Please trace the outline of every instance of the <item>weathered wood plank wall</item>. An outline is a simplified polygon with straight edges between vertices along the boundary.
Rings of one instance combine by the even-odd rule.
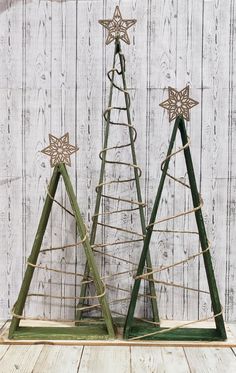
[[[51,173],[48,160],[39,151],[47,144],[49,132],[59,136],[69,130],[71,141],[80,147],[80,151],[74,156],[70,172],[86,224],[90,227],[96,197],[94,190],[98,180],[100,164],[98,154],[102,147],[103,128],[102,113],[106,107],[109,85],[106,74],[112,63],[113,46],[105,46],[105,34],[97,20],[111,17],[117,2],[112,0],[0,0],[0,130],[1,142],[0,163],[0,319],[9,317],[11,308],[17,296],[44,200],[46,187]],[[187,127],[192,140],[192,151],[198,185],[204,200],[204,216],[212,247],[213,260],[222,303],[227,320],[236,320],[236,254],[234,247],[236,239],[236,132],[235,51],[235,22],[236,12],[234,0],[122,0],[118,2],[125,18],[137,18],[137,25],[128,32],[133,43],[122,46],[127,62],[127,78],[132,100],[132,118],[138,131],[137,148],[138,161],[143,170],[142,186],[143,196],[148,205],[146,219],[150,214],[160,175],[160,165],[165,156],[172,127],[168,122],[167,114],[157,105],[166,98],[168,85],[181,89],[190,83],[192,97],[200,102],[192,111],[191,120]],[[210,314],[209,296],[161,285],[157,287],[162,318],[192,319]],[[155,265],[167,265],[195,253],[198,247],[198,241],[184,235],[157,233],[153,236],[152,257]],[[36,270],[33,289],[49,294],[72,297],[80,294],[75,277]],[[55,206],[43,246],[59,246],[76,241],[75,225],[72,218]],[[200,289],[207,289],[204,273],[200,259],[162,274],[161,279]],[[29,301],[26,313],[55,318],[71,318],[74,314],[75,300],[50,302],[48,298],[38,298]],[[74,249],[40,255],[40,262],[69,271],[82,273],[85,259],[81,251]],[[160,212],[163,217],[192,207],[188,193],[172,182],[167,181]],[[168,229],[194,228],[193,219],[189,216],[168,223]],[[184,177],[186,172],[180,155],[170,165],[172,174]],[[97,261],[103,275],[114,270],[114,262],[97,256]],[[56,197],[64,204],[69,205],[62,185]],[[98,241],[113,239],[105,230],[99,230]],[[137,263],[141,247],[132,250],[131,260]],[[116,305],[111,308],[119,312],[125,312],[127,305]],[[149,303],[140,303],[140,311],[149,312]],[[117,267],[120,272],[128,268],[121,261]],[[129,154],[126,149],[122,155],[115,153],[117,159]],[[121,226],[128,224],[125,220],[117,223]],[[139,223],[135,220],[131,224],[133,228]],[[110,293],[110,300],[118,297]],[[121,140],[126,135],[122,131]]]

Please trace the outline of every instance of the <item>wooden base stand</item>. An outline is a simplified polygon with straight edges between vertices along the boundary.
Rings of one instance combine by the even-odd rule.
[[[116,334],[116,339],[112,339],[108,338],[104,321],[100,320],[88,319],[86,322],[75,328],[73,324],[61,323],[57,323],[50,321],[36,321],[22,320],[21,325],[14,334],[13,340],[8,338],[10,322],[6,322],[0,332],[0,344],[26,345],[43,344],[72,346],[76,345],[97,346],[159,346],[192,347],[236,347],[236,324],[226,324],[227,340],[223,341],[217,337],[214,322],[200,322],[197,328],[190,327],[186,327],[178,330],[179,335],[174,340],[172,331],[171,339],[164,338],[164,333],[161,340],[143,339],[134,340],[130,339],[126,340],[122,339],[124,319],[114,319]],[[143,334],[144,327],[143,323],[135,321],[131,330],[131,334],[130,338],[134,337],[136,333]],[[184,321],[162,321],[163,328],[169,328],[186,322]],[[153,326],[144,326],[149,330],[153,330]],[[199,338],[199,329],[201,332],[201,338]],[[210,335],[211,341],[206,337]],[[92,333],[95,338],[90,338]],[[186,329],[188,336],[186,337]],[[192,334],[192,338],[188,337]]]

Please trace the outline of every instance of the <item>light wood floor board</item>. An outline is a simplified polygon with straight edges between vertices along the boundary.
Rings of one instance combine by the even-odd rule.
[[[191,373],[235,373],[236,369],[236,357],[231,349],[211,348],[206,348],[202,349],[198,348],[184,348]]]
[[[235,338],[236,338],[236,323],[232,324],[232,322],[229,326],[231,331]],[[232,348],[232,349],[234,352],[236,356],[236,348]]]
[[[190,372],[183,349],[182,348],[168,347],[156,348],[158,347],[131,347],[131,372],[140,373],[146,372],[171,373],[173,372],[173,366],[176,373],[185,373]]]
[[[90,372],[97,373],[125,373],[130,372],[130,347],[117,347],[115,348],[110,346],[106,347],[94,346],[93,347],[89,346],[85,346],[82,357],[81,362],[79,366],[79,372],[82,373]]]
[[[14,372],[27,373],[31,373],[41,351],[43,347],[42,345],[34,346],[25,346],[11,346],[6,352],[0,361],[0,373],[9,373]]]
[[[33,371],[35,373],[46,373],[51,372],[63,373],[67,372],[69,373],[73,373],[77,372],[78,365],[81,358],[81,355],[83,350],[83,346],[44,346],[38,358]]]
[[[6,352],[10,347],[6,345],[0,345],[0,362]]]
[[[234,373],[236,369],[236,356],[230,348],[193,348],[171,347],[144,347],[134,346],[130,347],[110,346],[87,346],[83,347],[75,346],[38,346],[0,346],[0,373],[24,373],[28,372],[35,373],[39,372],[42,373],[104,373],[172,373],[172,372],[179,373]]]

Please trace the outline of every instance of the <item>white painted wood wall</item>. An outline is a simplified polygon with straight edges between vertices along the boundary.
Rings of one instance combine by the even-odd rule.
[[[48,132],[60,136],[69,131],[72,144],[77,143],[81,150],[72,159],[71,177],[77,191],[78,201],[86,223],[90,226],[95,202],[95,186],[98,180],[100,164],[98,154],[102,147],[103,126],[102,113],[106,107],[109,84],[105,74],[112,65],[113,46],[105,46],[105,32],[98,23],[98,19],[111,18],[117,1],[101,0],[88,1],[80,0],[0,0],[0,150],[0,318],[8,318],[12,306],[16,300],[44,201],[46,185],[51,175],[49,160],[39,151],[48,144]],[[131,46],[123,45],[127,63],[127,79],[132,99],[132,116],[138,132],[137,147],[137,159],[143,170],[142,186],[143,196],[148,205],[147,220],[150,215],[160,176],[160,165],[167,151],[168,141],[173,125],[168,123],[168,116],[158,104],[167,97],[168,85],[181,89],[188,83],[191,87],[191,96],[200,102],[191,112],[191,120],[187,127],[192,140],[192,151],[198,185],[204,200],[204,216],[212,248],[213,263],[226,320],[236,320],[236,156],[236,142],[235,41],[235,27],[236,5],[234,0],[121,0],[119,4],[124,18],[137,18],[137,25],[129,31]],[[208,296],[165,286],[158,286],[159,302],[162,317],[181,319],[192,319],[210,314],[211,310]],[[198,243],[188,236],[156,234],[151,249],[154,265],[166,265],[198,251]],[[75,226],[73,220],[55,206],[52,219],[44,241],[44,247],[75,242]],[[61,295],[79,295],[79,290],[73,277],[36,271],[34,281],[37,291]],[[200,259],[162,275],[162,279],[201,289],[207,288]],[[48,317],[71,318],[74,312],[74,301],[50,303],[47,298],[30,301],[26,312]],[[181,193],[178,185],[168,181],[162,200],[161,215],[165,216],[192,207],[188,192]],[[40,256],[40,262],[58,266],[63,269],[83,272],[84,256],[73,249],[66,252]],[[185,175],[184,165],[180,155],[171,165],[171,171],[180,177]],[[168,228],[192,227],[192,217],[187,217],[168,224]],[[117,269],[110,261],[97,258],[101,272],[106,274]],[[138,261],[141,245],[126,254],[134,263]],[[68,205],[61,185],[57,199]],[[127,304],[113,306],[113,310],[125,312]],[[148,315],[149,303],[140,303],[140,315],[143,307]],[[117,267],[121,271],[128,268],[121,262]],[[103,237],[108,238],[106,232],[102,232]],[[109,294],[110,299],[117,295]]]

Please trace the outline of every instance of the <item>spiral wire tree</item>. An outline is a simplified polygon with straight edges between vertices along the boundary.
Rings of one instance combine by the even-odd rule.
[[[135,147],[137,132],[132,123],[130,109],[131,101],[126,82],[126,73],[125,58],[122,52],[120,41],[131,44],[126,30],[137,22],[132,19],[126,20],[122,18],[118,5],[114,13],[113,19],[99,21],[108,31],[106,45],[114,41],[115,45],[112,69],[107,74],[110,84],[110,90],[108,106],[104,113],[105,127],[103,148],[100,153],[101,165],[99,182],[96,188],[97,195],[90,240],[93,251],[104,258],[109,269],[107,275],[102,278],[114,299],[109,301],[112,315],[125,317],[128,303],[130,299],[131,288],[133,281],[133,275],[136,270],[137,264],[132,260],[133,250],[138,249],[138,244],[143,242],[146,230],[145,225],[144,204],[142,200],[140,184],[141,170],[137,163]],[[150,281],[148,294],[142,293],[143,302],[150,299],[154,321],[158,323],[159,319],[154,282]],[[77,308],[82,308],[84,304],[84,298],[88,289],[89,279],[89,268],[87,264],[84,276],[84,284],[81,288],[81,300]],[[97,230],[99,225],[104,230],[106,237],[103,243],[97,243]],[[124,101],[123,106],[113,104],[115,94],[123,96]],[[151,272],[152,266],[151,259],[148,251],[146,259],[147,265]],[[121,313],[117,309],[117,303],[124,303]],[[127,266],[127,270],[119,271],[120,263]],[[76,319],[81,320],[83,311],[79,310]],[[114,224],[110,223],[114,216],[119,221]],[[116,135],[110,133],[113,127],[118,131]],[[129,160],[122,160],[125,154],[129,155]],[[135,227],[140,224],[140,233]],[[134,197],[130,197],[133,189],[135,193]],[[110,145],[108,140],[115,142],[115,144]],[[111,166],[111,173],[106,169]],[[100,206],[105,203],[105,210]],[[114,239],[108,241],[107,236]],[[125,191],[127,196],[122,196]],[[131,286],[127,289],[127,283]],[[125,296],[119,296],[120,292]],[[115,310],[111,308],[115,304]]]

